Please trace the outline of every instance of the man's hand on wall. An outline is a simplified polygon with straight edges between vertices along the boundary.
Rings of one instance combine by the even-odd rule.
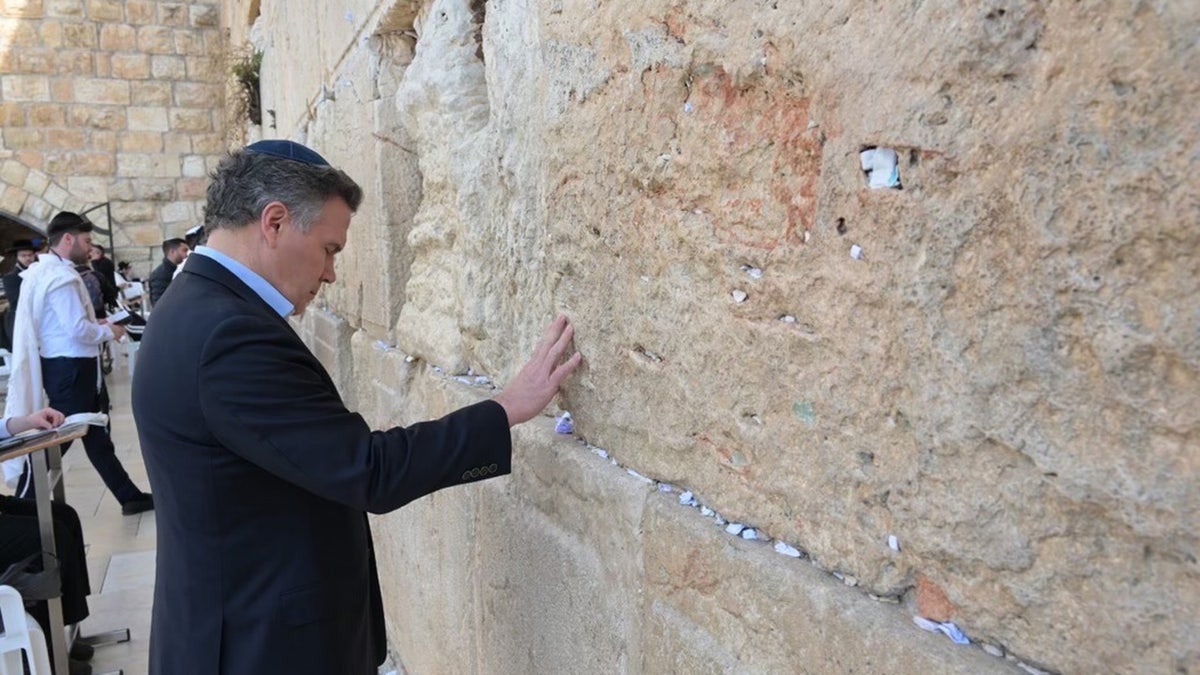
[[[527,421],[541,412],[557,393],[562,382],[581,362],[582,356],[577,352],[564,362],[563,357],[571,346],[574,330],[565,317],[560,316],[546,327],[531,359],[508,385],[495,399],[506,411],[510,427]]]

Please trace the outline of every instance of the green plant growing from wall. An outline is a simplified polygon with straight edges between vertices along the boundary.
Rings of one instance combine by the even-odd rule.
[[[263,52],[258,50],[253,53],[235,62],[232,67],[232,73],[240,86],[244,95],[244,112],[247,119],[254,125],[262,125],[260,86],[260,74]]]

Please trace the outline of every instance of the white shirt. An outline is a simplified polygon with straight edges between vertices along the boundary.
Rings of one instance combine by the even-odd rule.
[[[40,317],[36,317],[41,356],[47,358],[60,357],[93,358],[99,356],[99,346],[115,337],[110,327],[96,323],[90,301],[79,285],[69,284],[52,289],[45,300],[45,310]],[[39,263],[63,265],[71,269],[72,273],[78,275],[72,262],[51,253],[39,255]]]

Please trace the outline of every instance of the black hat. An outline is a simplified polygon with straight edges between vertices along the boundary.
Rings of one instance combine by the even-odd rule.
[[[320,155],[304,145],[289,140],[262,140],[247,146],[243,149],[247,152],[272,156],[318,166],[330,166],[328,162]]]
[[[75,233],[88,232],[92,231],[93,227],[92,223],[84,217],[78,214],[64,210],[53,217],[47,227],[47,235],[52,241],[57,236],[64,233]]]
[[[21,251],[28,251],[37,252],[42,248],[36,245],[32,240],[26,239],[19,239],[14,241],[10,247],[5,251],[5,255],[15,254]]]

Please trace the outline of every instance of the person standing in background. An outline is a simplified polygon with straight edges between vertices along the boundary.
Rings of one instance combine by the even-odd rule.
[[[125,336],[123,327],[96,321],[86,287],[74,265],[86,263],[90,249],[91,223],[76,213],[61,212],[52,219],[47,229],[51,249],[24,274],[22,293],[15,322],[13,360],[6,403],[6,417],[27,415],[48,405],[66,414],[101,412],[105,396],[99,358],[101,344]],[[136,487],[117,458],[107,427],[90,426],[83,443],[89,459],[110,491],[121,505],[123,514],[130,515],[153,509],[153,498]],[[30,462],[23,462],[19,470],[18,496],[28,498],[34,496]],[[13,464],[4,462],[6,481],[13,479]]]
[[[4,318],[4,331],[3,348],[12,350],[13,333],[16,309],[19,298],[22,279],[20,275],[36,261],[39,248],[32,240],[18,240],[6,251],[6,255],[16,255],[16,262],[12,270],[3,276],[3,286],[8,305]]]
[[[115,266],[112,260],[106,257],[106,250],[102,245],[92,244],[89,256],[90,266],[95,272],[101,285],[102,295],[105,307],[112,307],[116,305],[119,291],[115,279]]]
[[[149,292],[151,307],[157,304],[173,280],[177,267],[188,257],[190,250],[185,241],[179,238],[174,238],[163,241],[162,248],[164,258],[161,264],[152,271],[148,278]]]

